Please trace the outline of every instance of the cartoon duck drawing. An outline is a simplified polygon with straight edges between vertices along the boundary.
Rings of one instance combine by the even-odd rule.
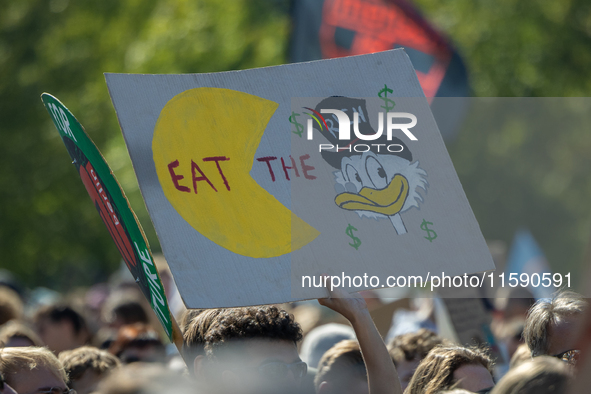
[[[400,139],[394,137],[389,142],[385,135],[374,141],[359,140],[353,134],[350,141],[339,140],[335,129],[338,130],[338,123],[328,115],[326,119],[328,127],[316,127],[334,146],[339,145],[339,151],[331,151],[323,150],[321,153],[324,160],[338,170],[334,172],[335,177],[336,205],[345,210],[355,211],[360,217],[379,219],[388,218],[399,235],[407,232],[401,214],[413,207],[419,208],[419,204],[423,202],[423,196],[419,193],[419,189],[427,190],[427,173],[419,167],[419,161],[413,161],[412,153]],[[376,134],[369,122],[365,100],[342,97],[330,97],[321,101],[316,107],[317,113],[322,109],[340,109],[348,114],[352,120],[354,111],[359,113],[359,132],[365,135]],[[357,144],[364,144],[363,149],[354,149]],[[388,146],[395,147],[388,150]]]

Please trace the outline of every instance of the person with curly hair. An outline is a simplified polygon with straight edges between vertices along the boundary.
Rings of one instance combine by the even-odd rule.
[[[300,392],[300,385],[307,371],[307,366],[299,357],[296,345],[302,338],[301,328],[291,315],[275,306],[249,307],[207,310],[196,315],[192,322],[187,323],[184,338],[188,348],[196,355],[193,367],[199,388],[208,393],[278,393],[287,394]],[[359,343],[359,348],[366,370],[366,384],[369,394],[402,394],[397,373],[382,339],[372,320],[365,301],[362,297],[349,294],[340,288],[329,292],[330,297],[318,300],[320,304],[341,314],[351,323]]]
[[[307,370],[306,364],[302,362],[298,354],[296,344],[302,339],[301,329],[291,315],[275,306],[248,307],[208,310],[198,315],[188,327],[184,339],[195,355],[194,366],[195,375],[201,386],[206,387],[206,392],[273,392],[278,389],[285,392],[295,391]]]

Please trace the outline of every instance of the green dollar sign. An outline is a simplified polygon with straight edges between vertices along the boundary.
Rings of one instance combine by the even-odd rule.
[[[381,108],[383,108],[388,112],[392,109],[393,109],[395,105],[394,101],[388,98],[387,97],[388,92],[392,94],[393,90],[389,89],[385,84],[383,89],[379,91],[378,95],[384,102],[385,106],[381,106]],[[389,104],[393,104],[390,108]]]
[[[356,228],[349,224],[346,230],[346,232],[347,236],[351,237],[354,243],[349,243],[349,245],[353,247],[357,250],[361,244],[361,242],[359,238],[358,238],[353,235],[353,229],[354,231],[358,231]]]
[[[427,237],[423,237],[431,242],[435,239],[437,238],[437,234],[434,230],[429,228],[428,226],[433,224],[432,222],[428,222],[424,219],[420,227],[421,227],[422,230],[427,232]]]
[[[290,123],[294,124],[296,128],[296,131],[293,131],[291,132],[295,134],[298,135],[301,139],[304,128],[303,125],[298,122],[296,118],[298,116],[300,116],[300,114],[292,111],[292,115],[289,118]]]

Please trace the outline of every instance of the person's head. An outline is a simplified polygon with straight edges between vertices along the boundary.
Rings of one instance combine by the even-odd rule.
[[[73,350],[64,351],[60,353],[59,359],[62,364],[69,379],[68,383],[69,387],[77,391],[78,394],[88,394],[94,392],[99,382],[106,377],[109,373],[120,365],[119,361],[116,357],[105,351],[94,347],[84,346]]]
[[[105,303],[103,307],[103,319],[109,327],[117,329],[124,325],[129,325],[139,323],[149,324],[150,323],[144,302],[139,297],[118,293],[114,293]]]
[[[369,392],[368,388],[367,373],[358,342],[353,340],[343,340],[332,347],[323,355],[318,365],[317,373],[314,380],[314,384],[317,394],[366,394]]]
[[[183,312],[180,321],[179,319],[179,324],[180,328],[183,333],[183,336],[191,327],[196,317],[200,314],[206,310],[203,309],[188,309]]]
[[[44,346],[38,335],[31,329],[22,323],[17,321],[11,321],[0,327],[0,347],[17,347],[40,346]]]
[[[531,353],[526,343],[520,345],[517,349],[513,354],[511,358],[509,368],[512,369],[520,365],[525,362],[532,360]]]
[[[55,353],[58,354],[62,351],[77,348],[87,343],[90,338],[90,333],[84,316],[72,306],[64,304],[55,304],[43,307],[38,310],[34,317],[34,321],[36,329],[41,339],[46,346]]]
[[[523,363],[509,371],[499,382],[492,391],[491,394],[554,394],[565,393],[572,374],[572,369],[568,367],[565,363],[552,357],[544,356],[540,356]]]
[[[493,330],[493,333],[498,342],[506,348],[509,358],[514,354],[519,346],[524,343],[523,335],[523,331],[525,323],[525,315],[510,319],[500,319],[496,318],[491,325]]]
[[[305,336],[301,345],[300,352],[302,360],[306,362],[309,367],[313,368],[317,368],[322,357],[331,347],[343,340],[351,340],[355,339],[355,334],[353,328],[349,325],[334,323],[330,323],[319,326],[313,329]]]
[[[532,357],[548,355],[570,360],[576,358],[577,349],[572,349],[578,322],[587,306],[587,301],[580,295],[571,291],[560,291],[550,299],[540,299],[529,311],[524,329],[524,338],[531,352]]]
[[[493,362],[486,352],[478,348],[469,348],[457,346],[437,346],[431,350],[418,366],[405,392],[407,394],[434,394],[442,390],[457,388],[475,392],[492,388],[495,384],[492,375]]]
[[[123,364],[128,364],[134,362],[165,362],[166,353],[164,345],[157,331],[150,326],[142,323],[137,323],[130,325],[125,325],[119,328],[116,340],[109,346],[109,352],[119,358]]]
[[[0,326],[1,326],[11,320],[17,320],[22,317],[23,309],[23,304],[18,293],[6,286],[0,284]]]
[[[185,394],[195,394],[195,390],[183,376],[167,369],[162,364],[155,364],[133,363],[117,369],[111,373],[103,380],[99,383],[97,392],[104,394],[160,394],[164,393]]]
[[[183,352],[186,356],[184,357],[188,360],[188,367],[191,374],[195,373],[193,362],[198,356],[205,356],[205,335],[210,326],[215,320],[219,314],[229,310],[219,309],[211,309],[209,310],[188,310],[183,314],[181,327],[183,327]]]
[[[66,384],[67,378],[66,374],[62,365],[55,355],[46,348],[36,347],[30,347],[26,348],[18,347],[6,348],[0,351],[0,372],[8,383],[16,392],[25,394],[30,393],[36,393],[40,391],[48,391],[54,387],[62,391],[59,392],[64,392],[69,388]]]
[[[302,336],[300,327],[288,313],[273,306],[233,308],[207,311],[197,316],[196,320],[205,319],[206,324],[201,324],[201,329],[195,329],[195,338],[187,338],[203,350],[195,359],[194,367],[197,378],[213,390],[239,392],[265,392],[271,390],[288,392],[297,388],[306,371],[306,364],[300,360],[296,345]]]
[[[392,358],[397,370],[403,392],[405,390],[421,360],[426,357],[430,350],[436,346],[442,344],[451,345],[451,342],[441,337],[429,330],[423,328],[416,332],[404,334],[394,337],[392,341],[388,344],[388,350]]]

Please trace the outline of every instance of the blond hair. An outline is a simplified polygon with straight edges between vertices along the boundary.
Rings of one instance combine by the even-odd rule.
[[[431,350],[427,356],[423,359],[417,368],[404,394],[434,394],[440,391],[455,388],[455,384],[458,383],[454,378],[454,372],[463,365],[482,365],[492,374],[493,362],[487,353],[482,349],[473,347],[469,348],[457,346],[450,347],[442,346],[437,346]]]
[[[531,352],[532,357],[548,354],[548,332],[551,325],[557,323],[564,318],[568,316],[579,315],[586,309],[587,303],[581,295],[571,291],[558,291],[550,300],[544,299],[540,300],[529,310],[524,329],[523,336]]]
[[[512,356],[509,365],[509,369],[512,369],[532,359],[530,350],[527,344],[523,343],[518,347]]]
[[[25,371],[31,371],[40,367],[44,367],[51,371],[55,376],[61,379],[65,382],[68,380],[63,366],[56,356],[49,350],[43,347],[12,347],[10,348],[5,348],[0,351],[0,371],[5,377],[8,384],[12,384],[12,376]]]
[[[545,356],[541,356],[529,361],[525,362],[511,370],[502,378],[492,391],[491,394],[556,394],[565,392],[572,375],[571,370],[566,363],[553,357]]]

